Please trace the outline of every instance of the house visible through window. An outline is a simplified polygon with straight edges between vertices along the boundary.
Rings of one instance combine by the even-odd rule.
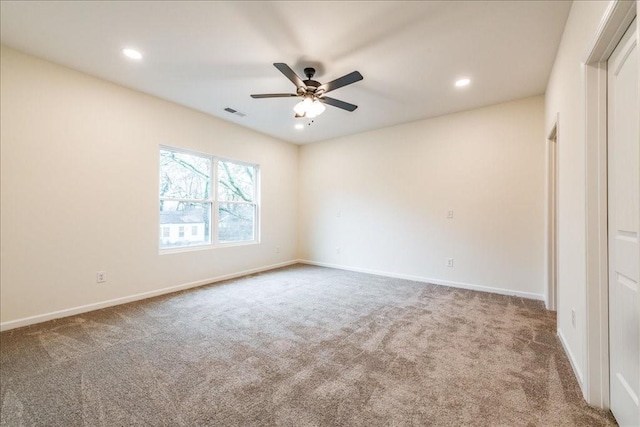
[[[160,206],[160,249],[168,249],[200,245],[220,245],[237,242],[256,242],[258,238],[258,166],[167,147],[160,147],[160,180],[159,184]],[[191,230],[191,234],[184,233],[188,226]]]

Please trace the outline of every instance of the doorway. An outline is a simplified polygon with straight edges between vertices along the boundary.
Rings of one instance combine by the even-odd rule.
[[[620,281],[618,273],[624,276],[625,268],[623,272],[614,264],[610,278],[609,250],[611,234],[619,230],[624,232],[632,231],[625,220],[616,222],[617,212],[628,212],[627,202],[612,195],[617,206],[609,210],[609,176],[620,173],[628,176],[626,161],[633,161],[632,155],[621,157],[621,162],[609,164],[609,129],[608,122],[609,60],[630,26],[637,29],[637,25],[634,21],[637,11],[635,2],[614,0],[610,2],[596,35],[583,60],[585,89],[585,146],[586,190],[586,298],[585,371],[583,389],[585,399],[592,405],[607,408],[615,406],[611,399],[616,397],[611,391],[618,373],[622,372],[622,377],[630,379],[621,387],[626,390],[630,387],[637,398],[635,383],[640,383],[637,371],[614,368],[616,355],[610,353],[610,344],[615,340],[616,328],[610,321],[616,315],[621,298],[611,295],[619,302],[610,302],[610,282]],[[639,326],[640,319],[628,320],[625,325],[631,328]],[[634,254],[632,250],[626,253],[640,263],[640,252]],[[637,410],[631,409],[632,417],[640,416],[637,407],[638,401],[632,398]],[[633,301],[626,299],[623,304],[635,305]],[[636,67],[635,87],[636,95],[638,76]],[[637,113],[630,123],[637,125]],[[626,183],[615,187],[625,189]],[[624,213],[626,219],[634,213]],[[619,163],[625,165],[619,172]],[[637,328],[634,339],[638,339]],[[637,46],[637,32],[634,39]],[[636,369],[640,363],[635,361]]]
[[[547,139],[547,187],[546,191],[547,195],[546,201],[547,207],[547,242],[546,246],[547,258],[547,273],[546,308],[551,311],[556,311],[558,302],[558,230],[557,226],[558,216],[558,126],[558,118],[557,118]]]

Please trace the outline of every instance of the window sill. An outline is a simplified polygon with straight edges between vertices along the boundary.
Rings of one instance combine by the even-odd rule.
[[[162,249],[158,250],[160,255],[167,255],[171,254],[189,252],[215,249],[231,247],[246,246],[256,245],[260,243],[257,239],[253,241],[220,243],[216,245],[210,244],[206,245],[188,246],[176,248]]]

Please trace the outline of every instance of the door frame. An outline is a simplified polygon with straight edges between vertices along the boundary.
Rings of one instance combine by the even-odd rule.
[[[558,203],[558,151],[559,123],[559,114],[557,114],[546,142],[546,220],[546,243],[545,247],[546,253],[546,278],[545,303],[547,310],[553,311],[557,311],[558,301]]]
[[[584,397],[589,404],[603,408],[610,408],[609,371],[608,244],[607,215],[608,211],[607,196],[607,62],[612,52],[637,14],[640,7],[640,1],[613,0],[608,5],[595,37],[583,58],[583,75],[585,102],[586,234],[586,289],[585,372],[583,387]]]

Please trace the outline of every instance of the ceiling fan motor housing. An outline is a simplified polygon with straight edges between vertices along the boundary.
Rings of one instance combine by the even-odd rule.
[[[308,95],[313,96],[313,95],[317,96],[321,95],[322,91],[317,91],[318,86],[320,86],[320,82],[309,80],[303,81],[304,86],[297,87],[297,92],[298,96],[303,96]]]
[[[312,95],[320,95],[320,93],[316,93],[317,89],[321,84],[317,81],[313,80],[312,79],[316,72],[314,68],[309,67],[304,69],[304,73],[307,78],[307,80],[302,81],[307,88],[301,88],[304,90],[299,91],[300,96],[301,95],[307,94]]]

